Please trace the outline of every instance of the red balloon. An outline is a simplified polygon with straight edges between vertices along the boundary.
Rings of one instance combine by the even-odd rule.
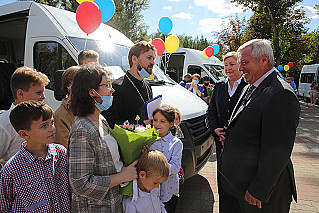
[[[157,55],[160,56],[162,55],[165,50],[165,45],[162,39],[158,38],[157,38],[153,40],[152,43],[155,47],[157,51]]]
[[[213,56],[214,52],[214,51],[213,47],[210,46],[206,48],[205,51],[206,55],[209,57]]]
[[[288,64],[289,68],[292,68],[294,64],[292,63],[294,62],[289,62]]]
[[[76,11],[76,19],[79,26],[82,30],[84,32],[88,34],[89,34],[95,31],[100,25],[102,18],[102,14],[100,9],[96,3],[89,1],[85,1],[79,5]]]

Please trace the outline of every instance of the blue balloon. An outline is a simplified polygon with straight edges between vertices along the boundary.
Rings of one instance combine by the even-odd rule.
[[[283,66],[281,65],[280,65],[276,68],[280,71],[284,70],[283,69]]]
[[[159,27],[160,31],[164,34],[169,34],[171,32],[173,25],[173,24],[170,18],[168,17],[162,17],[159,22]]]
[[[216,44],[212,45],[212,46],[214,50],[214,55],[216,55],[219,51],[220,49],[218,44]]]
[[[98,5],[101,11],[102,15],[102,23],[105,22],[109,21],[113,16],[115,12],[115,5],[113,1],[114,0],[95,0],[94,2]]]

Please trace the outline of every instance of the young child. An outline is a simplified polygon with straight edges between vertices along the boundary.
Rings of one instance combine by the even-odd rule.
[[[12,75],[10,84],[12,93],[14,98],[14,102],[11,106],[9,110],[0,115],[0,140],[1,138],[0,147],[0,161],[1,159],[5,162],[7,161],[14,155],[19,151],[21,144],[24,140],[18,134],[15,130],[10,122],[9,117],[10,113],[15,106],[16,105],[24,101],[34,100],[43,101],[45,98],[44,92],[46,84],[47,86],[49,82],[48,77],[44,74],[28,67],[20,67]]]
[[[65,70],[62,75],[61,78],[62,83],[62,87],[64,91],[67,95],[67,97],[63,99],[61,104],[59,107],[55,112],[54,116],[54,120],[56,131],[56,139],[55,143],[60,144],[67,148],[67,143],[70,131],[75,118],[72,111],[70,107],[71,103],[70,104],[71,98],[71,87],[75,74],[79,71],[80,67],[81,66],[72,66]]]
[[[134,197],[124,196],[123,201],[123,208],[125,213],[166,213],[164,206],[159,197],[159,186],[162,182],[167,180],[170,172],[170,167],[164,154],[156,150],[152,150],[145,152],[140,156],[137,167],[138,179],[133,181],[137,181],[138,192],[138,196],[136,200],[134,200]]]
[[[37,101],[27,101],[19,104],[11,111],[10,120],[15,130],[17,131],[21,138],[25,139],[18,153],[14,157],[10,159],[2,169],[0,175],[0,212],[52,212],[57,213],[70,211],[68,176],[66,157],[66,148],[61,145],[53,144],[55,137],[55,129],[53,123],[53,110],[47,104]]]
[[[171,105],[163,104],[156,108],[153,113],[153,125],[155,129],[159,131],[159,135],[161,139],[155,142],[150,148],[152,150],[159,150],[164,154],[167,159],[170,166],[170,174],[167,181],[163,182],[160,187],[160,197],[162,202],[164,202],[167,212],[175,212],[176,202],[177,204],[177,198],[179,195],[179,181],[178,172],[180,172],[182,155],[183,145],[180,139],[171,134],[176,132],[176,126],[174,126],[175,116],[175,109]]]

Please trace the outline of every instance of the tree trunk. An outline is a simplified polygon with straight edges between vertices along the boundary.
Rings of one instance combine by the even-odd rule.
[[[268,3],[270,3],[266,0],[264,0],[264,2],[269,12],[271,21],[271,25],[273,34],[273,41],[274,49],[275,67],[277,67],[280,63],[281,59],[280,56],[281,52],[279,44],[279,40],[278,29],[276,25],[275,19],[275,15],[274,12],[276,11],[273,11]]]

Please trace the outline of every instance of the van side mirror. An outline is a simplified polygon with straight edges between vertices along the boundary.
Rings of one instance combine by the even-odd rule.
[[[65,98],[66,94],[63,90],[62,88],[62,84],[61,77],[63,73],[66,70],[58,70],[53,74],[53,78],[54,86],[53,84],[54,92],[54,96],[56,100],[61,101],[62,101],[63,98]]]

